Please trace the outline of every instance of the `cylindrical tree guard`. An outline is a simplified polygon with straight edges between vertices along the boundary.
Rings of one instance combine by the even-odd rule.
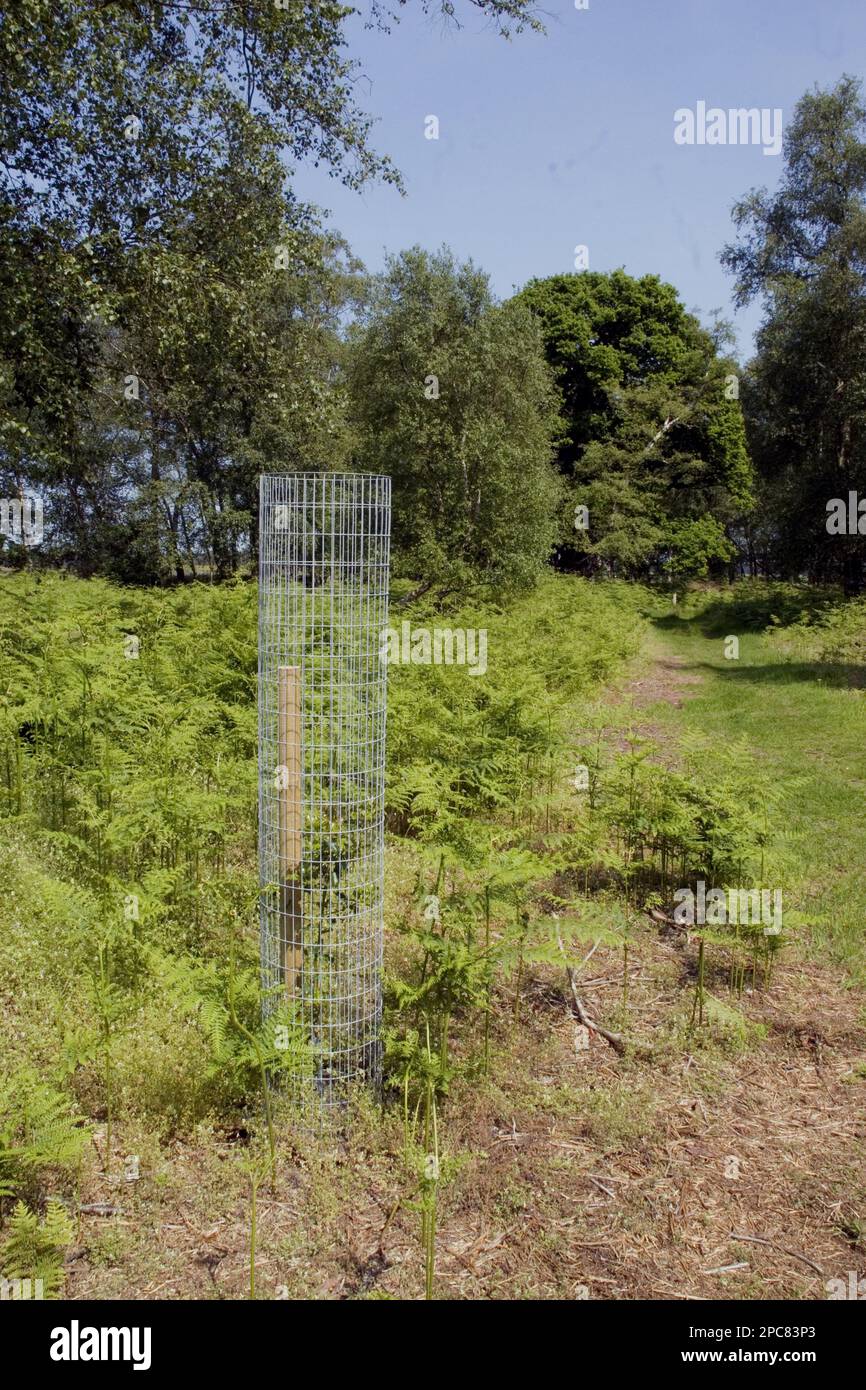
[[[297,1092],[309,1104],[338,1104],[349,1081],[380,1080],[381,981],[384,843],[384,777],[387,667],[380,657],[382,633],[387,626],[390,528],[390,478],[360,474],[265,475],[260,479],[259,588],[259,835],[262,967],[266,1006],[291,1053]]]

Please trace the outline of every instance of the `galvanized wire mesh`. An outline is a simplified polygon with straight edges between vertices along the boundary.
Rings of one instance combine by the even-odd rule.
[[[262,969],[266,1006],[292,1055],[287,1069],[305,1108],[338,1105],[349,1081],[381,1079],[381,971],[383,915],[384,779],[387,667],[380,658],[381,635],[387,624],[390,527],[390,478],[366,475],[299,474],[263,476],[260,481],[259,594],[259,835]]]

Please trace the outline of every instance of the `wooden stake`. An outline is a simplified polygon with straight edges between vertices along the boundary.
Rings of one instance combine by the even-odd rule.
[[[279,666],[278,671],[278,749],[280,766],[284,769],[279,804],[279,848],[281,875],[281,962],[284,982],[291,998],[299,992],[303,958],[302,907],[300,881],[300,869],[302,852],[301,691],[301,669],[296,666]]]

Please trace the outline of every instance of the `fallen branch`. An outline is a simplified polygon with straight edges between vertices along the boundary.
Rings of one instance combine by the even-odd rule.
[[[559,930],[557,925],[557,939],[559,950],[562,955],[570,988],[575,1012],[580,1023],[590,1031],[595,1033],[605,1039],[618,1054],[623,1055],[626,1050],[626,1045],[621,1035],[611,1032],[595,1022],[588,1014],[577,992],[574,971],[569,964]]]
[[[651,907],[645,909],[646,914],[655,922],[659,924],[671,927],[688,935],[688,930],[685,924],[677,922],[675,918],[656,908]]]

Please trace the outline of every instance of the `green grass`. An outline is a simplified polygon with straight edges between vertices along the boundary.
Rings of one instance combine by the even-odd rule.
[[[723,751],[737,741],[756,758],[771,832],[765,867],[765,883],[783,888],[783,910],[796,909],[810,922],[798,931],[810,948],[839,962],[860,984],[866,980],[866,694],[861,688],[863,668],[849,659],[839,660],[817,628],[814,644],[805,647],[799,626],[795,645],[771,621],[781,608],[777,595],[768,595],[764,603],[722,602],[716,594],[693,594],[681,608],[656,619],[654,640],[662,660],[672,655],[682,661],[681,674],[701,677],[679,709],[667,704],[658,706],[657,717],[667,736],[678,742],[696,740],[702,748],[708,779],[721,766]],[[730,634],[739,637],[739,659],[725,659],[723,642]]]

